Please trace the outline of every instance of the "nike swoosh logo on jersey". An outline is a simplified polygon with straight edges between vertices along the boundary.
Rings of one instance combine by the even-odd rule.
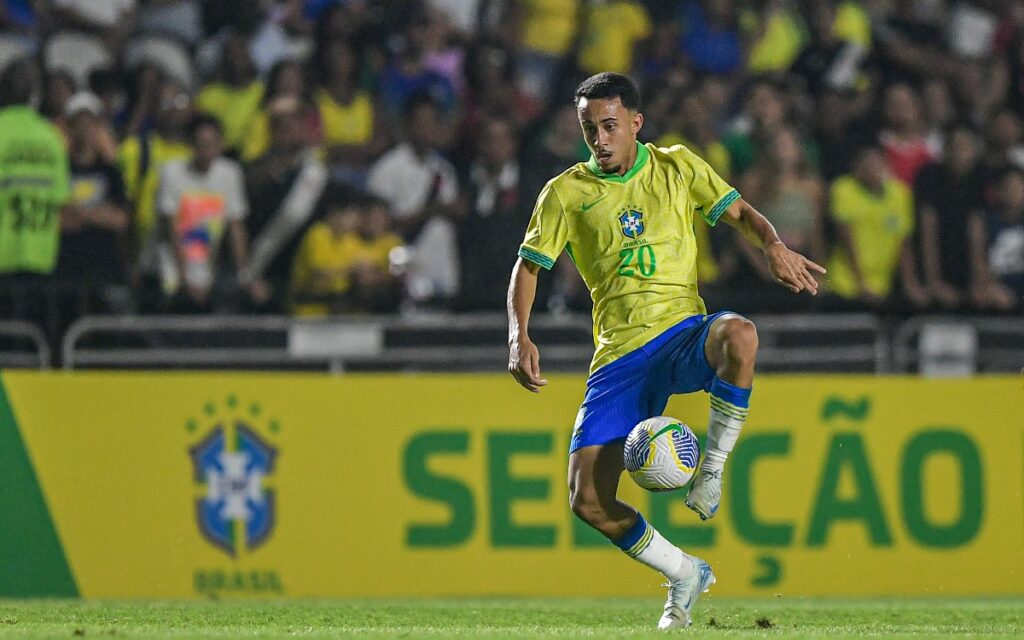
[[[603,196],[591,203],[587,204],[585,203],[581,205],[581,211],[586,212],[607,196]]]

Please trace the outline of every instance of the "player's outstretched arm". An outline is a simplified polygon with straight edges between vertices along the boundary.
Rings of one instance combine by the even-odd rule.
[[[741,198],[731,204],[722,216],[723,220],[741,232],[744,237],[755,246],[761,249],[766,259],[774,281],[796,293],[807,291],[813,295],[817,293],[818,284],[811,271],[825,274],[826,270],[801,254],[788,249],[778,236],[774,228],[768,220],[748,203]]]
[[[513,268],[507,299],[509,323],[509,357],[508,370],[518,383],[530,391],[536,393],[548,382],[540,377],[539,352],[536,346],[530,339],[527,332],[529,318],[536,293],[539,266],[520,257]]]

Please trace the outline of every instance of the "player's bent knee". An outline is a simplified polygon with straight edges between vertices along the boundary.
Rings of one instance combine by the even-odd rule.
[[[758,344],[758,338],[754,322],[738,316],[727,319],[720,330],[722,341],[725,345],[725,353],[729,359],[738,362],[753,360],[756,355]]]

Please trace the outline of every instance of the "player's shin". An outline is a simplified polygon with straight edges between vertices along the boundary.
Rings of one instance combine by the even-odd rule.
[[[737,387],[715,376],[710,389],[710,401],[711,407],[705,456],[701,466],[702,471],[720,471],[738,439],[749,410],[749,399],[753,389]]]
[[[635,523],[615,544],[630,557],[660,572],[670,580],[676,580],[693,572],[695,565],[693,558],[674,545],[665,538],[638,513]]]

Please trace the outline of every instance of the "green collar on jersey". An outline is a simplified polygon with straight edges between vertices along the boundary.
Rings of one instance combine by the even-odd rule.
[[[613,182],[625,183],[638,173],[642,169],[649,159],[650,153],[646,146],[637,141],[637,155],[634,164],[624,175],[608,174],[602,172],[596,158],[592,155],[585,165],[596,177]]]

